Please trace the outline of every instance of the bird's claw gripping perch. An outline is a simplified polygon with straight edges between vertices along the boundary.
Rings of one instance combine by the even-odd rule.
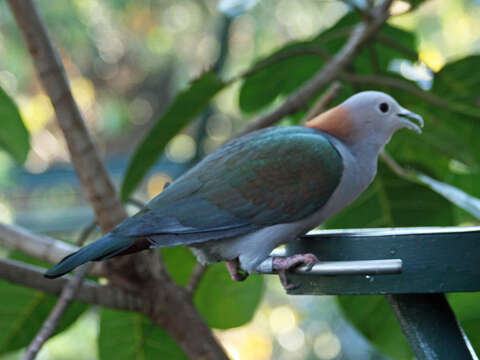
[[[232,280],[235,281],[243,281],[248,277],[248,273],[244,272],[241,271],[239,262],[238,257],[237,259],[226,261],[226,265]]]
[[[309,272],[312,269],[315,263],[319,262],[319,260],[314,254],[308,253],[306,254],[297,254],[292,256],[286,257],[273,257],[272,261],[273,269],[278,272],[280,280],[285,290],[292,290],[300,287],[301,284],[289,283],[287,277],[286,272],[291,269],[301,265],[306,265]]]

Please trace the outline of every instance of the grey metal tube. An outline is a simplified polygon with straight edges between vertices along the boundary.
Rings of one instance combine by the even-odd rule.
[[[375,260],[353,261],[335,261],[317,262],[310,271],[307,266],[300,266],[291,270],[294,274],[325,275],[363,275],[398,274],[402,271],[402,259],[388,259],[384,260]],[[269,257],[257,267],[257,273],[268,274],[275,274],[276,272],[273,268],[273,258]]]

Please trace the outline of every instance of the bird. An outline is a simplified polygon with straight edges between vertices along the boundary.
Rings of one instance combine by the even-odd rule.
[[[300,126],[275,126],[255,131],[230,141],[205,158],[173,182],[136,214],[126,219],[110,232],[94,242],[67,256],[43,275],[48,278],[56,278],[89,261],[97,261],[154,247],[188,246],[202,264],[225,261],[232,280],[242,281],[268,257],[274,248],[293,240],[320,225],[353,202],[370,184],[376,176],[379,154],[397,130],[406,128],[421,134],[424,123],[421,116],[402,107],[390,95],[377,91],[363,91],[350,97],[343,102]],[[273,269],[278,272],[282,284],[287,291],[299,285],[288,282],[286,272],[300,264],[310,268],[319,260],[314,254],[297,254],[289,257],[273,257]]]

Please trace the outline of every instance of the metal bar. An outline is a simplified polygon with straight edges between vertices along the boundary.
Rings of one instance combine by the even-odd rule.
[[[478,358],[454,315],[454,314],[447,301],[444,294],[401,294],[397,295],[387,295],[386,297],[400,324],[404,333],[418,360],[478,360]]]
[[[303,275],[364,275],[397,274],[401,273],[402,269],[402,260],[398,259],[389,259],[387,260],[374,260],[352,261],[334,261],[318,262],[309,270],[307,266],[300,266],[291,270],[292,273]],[[277,273],[273,268],[273,257],[269,257],[257,267],[257,272],[264,274],[273,274]]]

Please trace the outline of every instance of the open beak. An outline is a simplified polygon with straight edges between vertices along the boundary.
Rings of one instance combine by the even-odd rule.
[[[422,133],[422,132],[421,128],[424,126],[424,122],[422,117],[419,115],[415,113],[409,111],[403,108],[401,112],[396,115],[401,118],[402,118],[402,123],[405,125],[403,126],[420,134]],[[417,122],[417,123],[412,122],[411,120],[413,120]]]

